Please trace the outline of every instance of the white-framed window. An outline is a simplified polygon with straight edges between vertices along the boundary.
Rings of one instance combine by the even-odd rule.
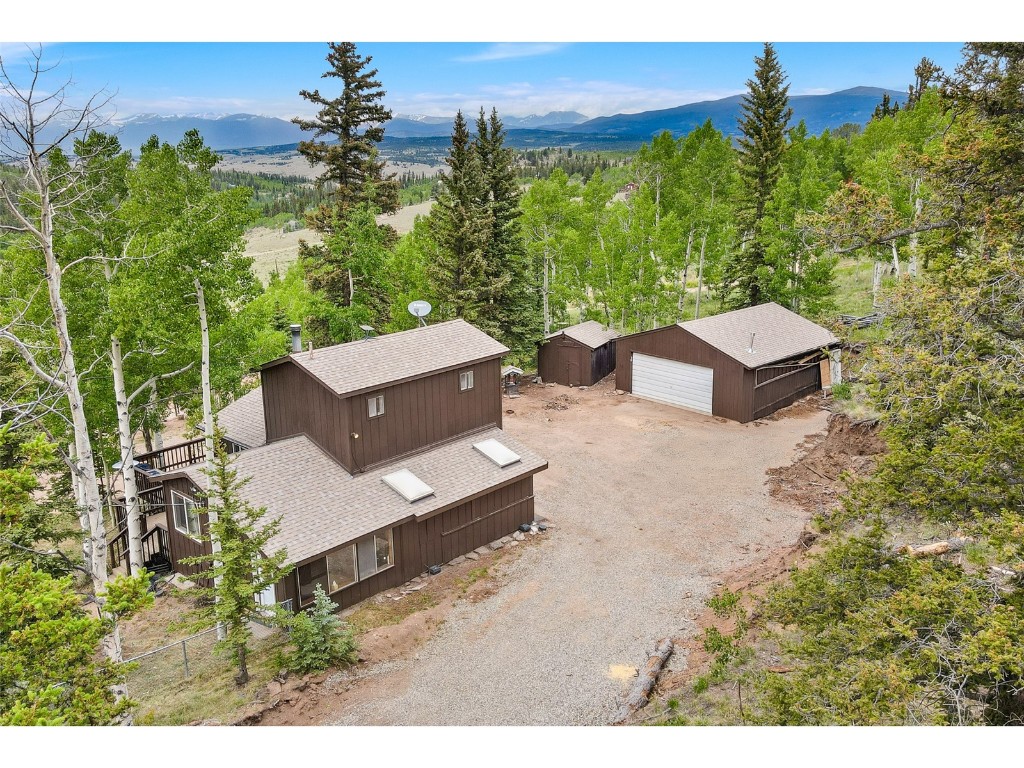
[[[367,398],[368,408],[368,417],[373,418],[384,414],[384,398],[383,394],[380,394]]]
[[[298,568],[299,592],[299,603],[302,607],[312,602],[316,585],[321,585],[326,594],[333,594],[359,581],[364,580],[394,565],[393,538],[392,528],[362,538]]]
[[[471,370],[459,373],[459,381],[460,391],[465,391],[473,389],[474,385],[474,372]]]
[[[195,538],[201,534],[199,517],[201,509],[195,500],[171,490],[171,497],[174,527],[183,534]]]

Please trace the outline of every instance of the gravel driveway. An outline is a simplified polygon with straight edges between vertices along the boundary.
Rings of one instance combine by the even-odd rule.
[[[597,725],[608,723],[634,672],[660,637],[687,635],[721,573],[762,560],[770,549],[793,545],[805,523],[805,514],[768,496],[765,469],[790,463],[802,438],[825,429],[826,412],[804,410],[776,421],[741,425],[613,393],[608,382],[582,392],[561,387],[533,387],[520,399],[505,402],[515,413],[505,417],[505,429],[549,460],[550,468],[535,477],[536,512],[556,524],[537,545],[524,547],[518,557],[501,566],[503,586],[485,601],[457,603],[440,629],[412,657],[368,670],[355,704],[327,720],[331,724],[390,725]],[[682,669],[686,658],[672,657],[668,669]]]

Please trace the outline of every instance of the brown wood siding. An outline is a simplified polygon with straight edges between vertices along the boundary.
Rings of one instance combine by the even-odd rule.
[[[500,427],[502,422],[500,360],[495,358],[401,384],[351,396],[348,401],[351,430],[359,434],[359,438],[352,441],[352,466],[357,471],[473,430],[493,425]],[[368,399],[379,394],[384,395],[384,414],[371,418],[368,414]],[[474,387],[460,392],[460,373],[470,370],[474,373]]]
[[[545,342],[538,351],[538,372],[544,383],[555,383],[567,386],[588,386],[593,383],[592,372],[591,350],[584,345],[565,336],[560,336]]]
[[[180,561],[185,558],[211,553],[209,544],[198,541],[178,531],[174,524],[171,491],[190,498],[205,506],[205,500],[201,498],[199,491],[187,478],[181,477],[163,481],[169,556],[174,571],[190,578],[205,570],[208,566],[201,564],[187,564]],[[208,515],[203,511],[200,515],[200,530],[205,535],[209,534]],[[197,579],[204,586],[210,586],[209,580]]]
[[[341,609],[349,607],[378,593],[405,583],[421,573],[423,569],[420,559],[417,524],[414,520],[393,528],[394,565],[364,580],[355,583],[330,595],[331,600]],[[298,567],[286,579],[283,591],[278,584],[278,592],[293,600],[293,607],[296,611],[309,606],[298,606]]]
[[[616,342],[612,340],[594,350],[591,355],[591,360],[590,385],[596,384],[607,376],[615,369],[616,359]]]
[[[268,442],[302,434],[306,435],[343,465],[352,470],[351,440],[347,406],[344,400],[294,363],[286,362],[261,371],[267,438]]]
[[[424,568],[445,563],[459,556],[514,532],[520,524],[531,522],[534,518],[533,480],[530,476],[420,522],[419,527],[421,557]]]
[[[481,546],[514,532],[520,524],[534,520],[533,480],[531,476],[501,487],[483,496],[419,522],[409,521],[393,528],[395,563],[393,567],[334,593],[330,597],[342,610],[376,594],[403,584],[425,571],[430,565],[440,565]],[[298,567],[275,587],[278,601],[292,600],[293,609],[298,611]],[[317,558],[309,558],[304,564]]]
[[[779,375],[778,370],[762,371],[761,377],[772,376],[763,383],[754,387],[752,418],[760,418],[795,402],[805,396],[821,389],[821,373],[817,360],[801,368],[790,368],[788,372]],[[781,364],[764,368],[783,369]]]
[[[632,392],[632,353],[637,352],[661,358],[714,369],[712,401],[712,414],[741,422],[752,420],[753,402],[753,374],[732,358],[694,336],[677,325],[672,325],[650,331],[618,338],[616,344],[616,388]]]

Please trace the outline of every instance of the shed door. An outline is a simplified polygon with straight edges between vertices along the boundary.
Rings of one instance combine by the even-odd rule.
[[[632,391],[635,395],[660,402],[690,409],[707,414],[712,414],[713,369],[637,353],[632,353]]]

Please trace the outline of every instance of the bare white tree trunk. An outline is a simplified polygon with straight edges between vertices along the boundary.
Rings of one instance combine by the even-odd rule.
[[[157,425],[153,432],[153,447],[156,452],[162,451],[164,447],[163,436],[163,428],[165,411],[159,402],[157,384],[155,380],[150,383],[150,409],[158,414],[159,420]]]
[[[687,289],[688,273],[691,258],[692,248],[694,237],[694,230],[691,226],[689,233],[684,260],[684,266],[681,277],[681,282],[679,294],[678,311],[681,319],[685,306],[685,298]]]
[[[121,456],[121,469],[124,487],[126,522],[128,531],[129,559],[130,570],[134,574],[139,574],[143,565],[141,512],[139,502],[136,475],[134,446],[129,414],[129,398],[125,387],[124,364],[120,341],[116,335],[111,335],[111,357],[118,425],[118,433]]]
[[[891,241],[892,262],[894,275],[898,278],[900,275],[901,269],[897,246],[895,240]]]
[[[544,333],[546,337],[550,332],[551,323],[549,294],[550,290],[550,283],[549,272],[551,259],[545,247],[543,262],[543,284],[542,288],[543,310]]]
[[[910,253],[907,272],[912,277],[916,277],[918,273],[918,263],[919,233],[915,232],[910,235]],[[913,187],[914,207],[914,223],[918,222],[923,208],[923,201],[919,195],[920,179],[916,179]]]
[[[694,318],[698,320],[699,316],[700,304],[703,286],[703,269],[705,261],[706,244],[708,235],[707,229],[702,236],[698,269],[698,285],[696,297],[695,311]]]
[[[212,527],[217,521],[216,507],[219,501],[214,494],[213,480],[214,476],[215,429],[212,407],[212,390],[210,376],[210,351],[209,328],[203,286],[198,276],[194,281],[197,298],[201,330],[201,379],[205,440],[205,467],[207,478],[207,504],[208,522],[211,527],[210,541],[212,553],[216,556],[221,550],[220,542],[212,532]],[[218,623],[217,628],[218,639],[223,640],[226,635],[225,629],[222,623]],[[214,580],[214,588],[219,587],[220,578]]]
[[[872,308],[878,308],[879,304],[879,296],[881,288],[883,266],[882,262],[876,261],[875,260],[872,287]]]

